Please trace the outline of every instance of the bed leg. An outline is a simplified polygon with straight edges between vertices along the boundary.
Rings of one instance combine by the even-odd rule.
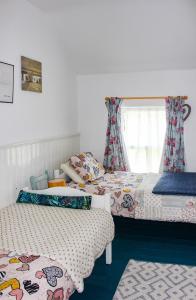
[[[106,264],[111,264],[112,262],[112,243],[111,243],[107,245],[106,250]]]

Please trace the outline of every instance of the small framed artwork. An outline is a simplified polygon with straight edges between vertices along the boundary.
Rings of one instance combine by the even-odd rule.
[[[3,62],[0,62],[0,102],[3,103],[13,103],[14,87],[14,65]]]
[[[22,56],[21,59],[21,74],[22,86],[22,90],[27,91],[35,92],[40,93],[42,92],[42,66],[41,62]]]

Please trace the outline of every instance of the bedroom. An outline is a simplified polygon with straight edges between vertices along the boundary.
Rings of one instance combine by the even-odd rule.
[[[78,0],[41,1],[31,0],[1,0],[0,5],[0,33],[1,39],[0,54],[1,68],[6,67],[4,63],[8,63],[15,77],[12,83],[13,95],[13,103],[0,103],[0,205],[2,209],[15,202],[20,190],[25,187],[30,187],[30,177],[42,175],[47,169],[50,175],[73,155],[82,152],[91,152],[103,164],[108,118],[105,97],[119,97],[188,96],[184,103],[191,106],[191,112],[184,124],[184,143],[187,172],[196,172],[196,147],[194,130],[196,126],[195,110],[196,62],[196,2],[192,0],[152,0],[146,1],[122,0],[106,0],[102,1]],[[83,293],[74,293],[69,299],[112,299],[116,291],[129,260],[136,262],[160,263],[160,268],[167,264],[195,266],[195,224],[180,222],[164,222],[118,217],[114,217],[115,227],[115,237],[112,244],[112,265],[106,265],[104,254],[97,260],[91,275],[85,281]],[[41,62],[42,68],[42,92],[22,91],[21,72],[21,56]],[[150,109],[155,106],[165,108],[164,100],[145,100],[122,101],[128,109],[142,107]],[[24,290],[24,297],[36,298],[36,293],[30,295]],[[5,290],[7,296],[10,291],[10,287]],[[196,286],[191,297],[194,299]],[[10,300],[17,296],[9,295]],[[166,299],[178,299],[171,296]],[[160,295],[154,299],[162,299]]]

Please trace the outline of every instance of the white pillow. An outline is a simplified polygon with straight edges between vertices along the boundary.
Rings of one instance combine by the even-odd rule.
[[[64,164],[61,164],[61,167],[60,167],[64,172],[67,175],[76,183],[79,183],[84,184],[85,182],[76,172],[72,166],[70,165],[69,161]]]
[[[99,195],[91,194],[84,192],[80,190],[69,187],[55,187],[46,189],[42,190],[31,190],[27,188],[23,188],[24,191],[31,193],[41,194],[48,195],[68,196],[92,196],[92,200],[91,205],[92,208],[99,208],[107,210],[109,212],[111,212],[111,197],[110,193],[105,194],[103,195]]]

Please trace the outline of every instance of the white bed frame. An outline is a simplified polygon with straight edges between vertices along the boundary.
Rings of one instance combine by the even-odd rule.
[[[112,262],[112,242],[110,243],[106,246],[106,264],[111,264]],[[105,200],[105,210],[109,212],[111,215],[111,204],[110,199],[111,198]]]
[[[111,264],[112,262],[112,241],[111,243],[107,245],[106,250],[106,264]]]
[[[96,196],[99,197],[99,199],[92,199],[91,207],[96,208],[100,208],[105,210],[109,213],[111,214],[111,197],[110,193],[108,193],[102,196],[99,195]],[[112,262],[112,242],[106,246],[106,264],[111,264]],[[94,194],[91,195],[95,197],[96,195],[92,195]],[[104,196],[106,197],[103,197]]]

